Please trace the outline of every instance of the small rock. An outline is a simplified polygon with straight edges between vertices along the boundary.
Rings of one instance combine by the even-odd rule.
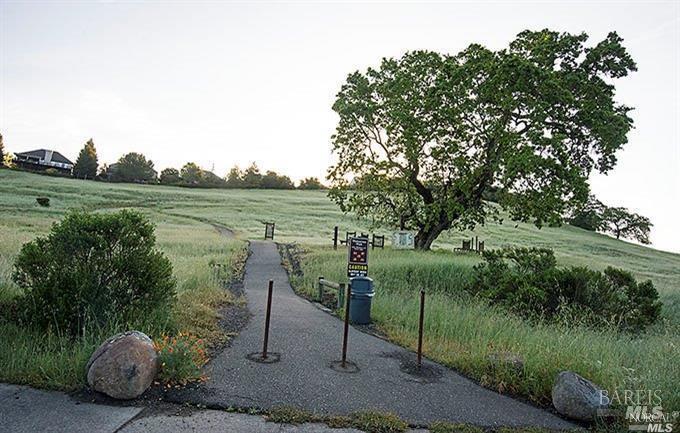
[[[552,390],[552,401],[555,408],[559,413],[570,418],[585,421],[593,421],[596,417],[599,409],[606,409],[609,405],[609,400],[599,387],[590,381],[571,371],[563,371],[558,374]]]
[[[139,396],[150,386],[157,372],[158,366],[158,358],[151,339],[143,333],[136,331],[123,332],[110,338],[99,347],[91,356],[86,367],[88,384],[95,390],[117,399],[131,399]]]
[[[494,368],[505,368],[515,372],[515,373],[520,374],[523,372],[524,366],[524,361],[520,356],[510,352],[493,352],[488,355],[488,360]]]

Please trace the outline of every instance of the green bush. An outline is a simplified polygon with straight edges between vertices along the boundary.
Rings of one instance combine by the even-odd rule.
[[[15,261],[13,279],[24,292],[19,301],[19,313],[28,324],[76,335],[81,334],[84,327],[90,325],[104,326],[119,321],[124,323],[169,309],[175,297],[175,282],[170,261],[155,248],[154,226],[140,213],[125,210],[111,214],[97,214],[81,212],[70,213],[59,223],[54,224],[48,237],[39,237],[23,246]]]
[[[661,306],[657,292],[650,280],[638,283],[629,271],[608,267],[603,273],[582,267],[558,268],[552,250],[543,248],[508,248],[484,253],[484,262],[476,266],[471,291],[487,299],[492,303],[503,305],[526,317],[551,320],[561,319],[595,325],[614,325],[624,330],[638,331],[653,323],[659,317]]]

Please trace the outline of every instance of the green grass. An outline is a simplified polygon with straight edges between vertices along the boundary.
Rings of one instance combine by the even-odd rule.
[[[394,251],[371,251],[370,271],[377,288],[374,317],[384,332],[396,342],[414,348],[418,289],[427,288],[426,354],[469,375],[489,387],[522,395],[544,404],[548,402],[551,383],[558,370],[572,369],[611,389],[642,388],[662,390],[665,406],[680,408],[677,386],[680,381],[680,287],[680,255],[620,241],[570,226],[538,229],[531,225],[506,221],[503,225],[490,223],[474,232],[443,234],[432,252]],[[309,250],[303,265],[305,276],[292,281],[298,289],[313,292],[313,281],[320,275],[336,280],[344,280],[346,253],[330,249],[333,225],[343,230],[369,231],[369,224],[341,214],[322,191],[198,190],[171,187],[98,183],[0,170],[0,301],[17,295],[10,278],[11,264],[22,243],[49,230],[49,225],[72,207],[103,211],[127,207],[143,209],[157,225],[160,247],[171,257],[182,291],[189,300],[202,293],[203,303],[188,302],[204,314],[185,313],[184,324],[213,310],[215,292],[205,267],[208,260],[227,260],[239,252],[243,244],[223,241],[208,224],[217,222],[234,230],[240,239],[263,238],[263,221],[276,221],[276,241],[300,243]],[[450,249],[474,233],[491,249],[508,245],[553,247],[560,265],[583,265],[598,269],[611,265],[630,270],[639,278],[652,278],[664,304],[662,321],[638,338],[606,330],[598,331],[549,325],[533,326],[500,310],[484,306],[459,293],[478,257],[452,254]],[[523,356],[526,365],[521,376],[492,368],[486,358],[490,352],[507,350]],[[54,353],[87,353],[89,349],[46,342]],[[38,196],[49,196],[53,206],[41,209],[34,200]],[[41,336],[27,336],[18,339],[39,349]],[[0,381],[11,377],[2,367],[12,362],[0,357]],[[21,380],[21,369],[14,368],[13,379]],[[377,234],[390,234],[390,229],[376,229]],[[190,325],[204,330],[204,323]],[[39,372],[37,360],[31,370]]]
[[[382,331],[396,343],[416,350],[420,287],[427,289],[424,348],[427,356],[454,368],[475,379],[484,385],[502,392],[525,396],[539,404],[548,405],[554,377],[560,370],[573,370],[610,390],[639,389],[660,390],[664,404],[676,408],[680,407],[680,397],[677,393],[677,385],[680,381],[680,365],[678,361],[680,342],[676,317],[656,325],[642,335],[634,336],[606,329],[598,330],[572,326],[531,324],[500,309],[488,306],[462,293],[463,286],[470,278],[471,265],[479,261],[476,257],[464,255],[453,258],[446,252],[407,252],[388,250],[370,252],[370,273],[376,284],[376,295],[373,302],[372,317]],[[303,256],[303,276],[292,278],[293,285],[310,297],[316,297],[315,281],[319,275],[337,281],[346,280],[345,252],[326,247],[311,247]],[[506,351],[520,355],[524,360],[524,371],[520,374],[510,369],[497,369],[488,357],[491,353]]]
[[[112,324],[106,329],[90,329],[83,338],[73,339],[53,334],[47,334],[17,325],[0,316],[0,381],[25,384],[54,389],[74,389],[84,385],[84,367],[94,349],[108,336],[132,328],[139,329],[154,337],[181,331],[191,333],[207,341],[209,345],[218,344],[228,337],[220,330],[216,310],[221,305],[236,301],[223,288],[224,282],[230,280],[232,270],[241,266],[245,256],[245,245],[243,241],[224,238],[211,225],[191,219],[173,216],[158,212],[153,204],[125,202],[119,207],[134,207],[144,212],[156,225],[157,244],[172,262],[174,275],[177,279],[178,303],[171,317],[153,317],[141,318],[136,323]],[[102,198],[111,194],[102,185],[0,170],[0,310],[20,292],[11,280],[13,259],[23,244],[38,235],[47,233],[52,223],[59,220],[69,208],[86,208],[92,210],[112,211],[118,207]],[[41,208],[25,196],[26,190],[39,191],[34,194],[53,197],[51,208]],[[221,275],[217,275],[209,266],[210,262],[226,264]],[[71,194],[72,185],[83,184],[80,194]]]

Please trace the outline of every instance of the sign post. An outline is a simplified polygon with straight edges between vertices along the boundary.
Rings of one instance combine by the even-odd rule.
[[[363,277],[368,276],[368,253],[369,239],[366,237],[351,237],[348,241],[348,261],[347,274],[349,278],[358,277]]]

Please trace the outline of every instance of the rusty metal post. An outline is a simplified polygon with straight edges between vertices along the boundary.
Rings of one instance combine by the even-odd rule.
[[[344,329],[343,340],[342,355],[342,359],[341,364],[342,368],[346,368],[347,343],[348,338],[349,316],[350,305],[351,289],[351,284],[348,284],[345,299],[345,306]]]
[[[334,250],[337,250],[338,240],[338,236],[339,228],[340,227],[336,226],[334,228],[334,233],[333,244]]]
[[[273,286],[273,280],[269,280],[268,293],[265,321],[264,337],[262,353],[262,359],[267,359],[267,355],[269,334],[270,317],[271,311],[271,306]]]
[[[422,350],[423,334],[424,314],[425,294],[425,290],[421,289],[420,294],[420,303],[419,326],[418,346],[417,355],[417,360],[418,368],[422,367]]]

